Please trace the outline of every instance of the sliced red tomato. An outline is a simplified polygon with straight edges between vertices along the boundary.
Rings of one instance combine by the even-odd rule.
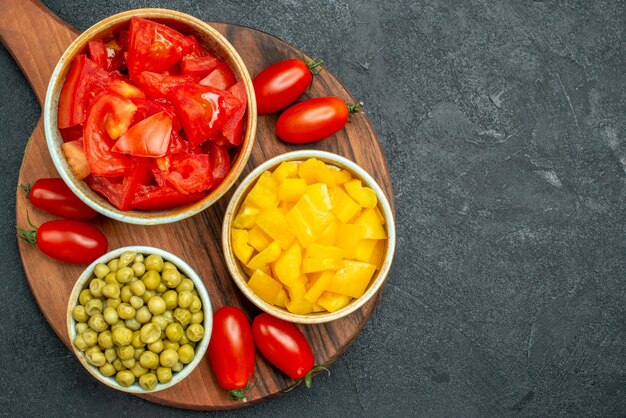
[[[228,173],[230,169],[230,156],[226,147],[220,146],[216,144],[211,141],[205,142],[206,146],[205,149],[208,149],[208,154],[210,158],[210,162],[214,181],[218,182],[225,178]]]
[[[141,210],[165,210],[197,202],[207,195],[202,192],[186,194],[182,194],[173,187],[166,185],[164,186],[140,186],[132,202],[132,207]]]
[[[83,123],[86,117],[87,111],[94,97],[105,89],[111,80],[110,75],[83,54],[76,57],[72,62],[67,76],[60,93],[58,109],[58,127],[61,129],[77,125]]]
[[[245,85],[243,81],[239,81],[227,90],[230,92],[242,102],[242,105],[235,110],[230,118],[226,121],[221,129],[224,136],[232,145],[236,146],[240,145],[243,140],[244,122],[244,117],[247,106],[247,95]]]
[[[133,85],[121,79],[115,79],[110,82],[107,89],[121,96],[127,98],[145,98],[145,94],[139,89]]]
[[[89,56],[92,61],[101,68],[108,71],[108,66],[107,57],[106,53],[105,46],[102,40],[98,39],[98,40],[89,41],[88,44]]]
[[[160,112],[141,121],[134,125],[116,141],[112,148],[113,151],[138,157],[160,157],[166,155],[168,150],[172,129],[172,116],[164,112]]]
[[[219,62],[215,69],[207,76],[199,82],[201,84],[213,87],[220,89],[225,90],[234,85],[237,81],[232,71],[226,62]]]
[[[148,71],[144,71],[137,77],[136,82],[139,87],[143,90],[149,99],[169,98],[172,88],[180,85],[197,84],[199,78],[191,75],[165,75]]]
[[[196,37],[192,35],[188,35],[186,38],[187,43],[188,55],[192,55],[198,57],[210,55],[213,55],[203,48]]]
[[[206,76],[218,67],[221,62],[217,57],[211,55],[203,56],[196,56],[188,53],[181,61],[181,73],[201,77]]]
[[[76,125],[71,127],[62,129],[59,130],[62,138],[64,142],[70,142],[75,140],[82,139],[83,134],[83,130],[81,125]]]
[[[130,175],[125,176],[122,185],[122,194],[121,203],[118,208],[121,210],[128,210],[132,208],[132,202],[138,191],[140,186],[144,186],[149,184],[152,178],[150,169],[151,163],[150,159],[146,158],[135,158],[135,164]]]
[[[241,101],[228,92],[202,85],[182,85],[172,89],[172,100],[177,114],[180,119],[188,139],[192,145],[198,145],[215,136],[224,123],[233,113],[237,107],[241,106]]]
[[[107,61],[107,71],[117,70],[125,68],[125,62],[124,51],[118,40],[113,39],[104,44],[106,57]]]
[[[143,71],[147,71],[160,72],[168,69],[178,62],[188,51],[189,45],[186,37],[179,32],[167,26],[152,21],[137,17],[133,17],[130,22],[129,33],[127,64],[131,80],[135,80],[138,75]]]
[[[179,132],[182,128],[179,120],[176,116],[173,105],[165,99],[150,100],[137,98],[132,100],[137,107],[131,126],[150,116],[163,111],[173,117],[172,131]]]
[[[169,171],[165,178],[168,183],[173,186],[182,194],[188,194],[200,192],[210,189],[213,184],[213,179],[209,156],[206,154],[193,154],[189,155],[178,155],[170,157],[170,162]]]
[[[111,148],[115,140],[127,131],[137,108],[131,100],[109,93],[104,93],[97,98],[91,108],[84,126],[84,147],[91,173],[102,176],[116,176],[123,175],[132,168],[132,159],[125,155],[112,152]]]
[[[106,177],[94,175],[91,175],[84,180],[90,188],[103,196],[113,205],[118,208],[122,207],[123,189],[123,177]]]

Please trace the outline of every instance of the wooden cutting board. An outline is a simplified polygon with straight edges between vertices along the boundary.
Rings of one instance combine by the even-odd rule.
[[[220,234],[223,215],[233,189],[216,204],[202,213],[179,223],[160,226],[138,226],[121,223],[99,216],[93,223],[105,233],[112,249],[128,245],[148,245],[162,248],[184,258],[203,278],[215,309],[225,305],[235,305],[245,310],[251,320],[259,312],[236,288],[223,261]],[[29,0],[1,0],[0,5],[0,37],[25,73],[39,101],[43,103],[49,78],[61,54],[79,33],[64,23],[38,2]],[[256,166],[274,156],[297,149],[311,148],[333,152],[345,156],[359,164],[378,181],[393,207],[392,187],[386,161],[375,133],[365,115],[356,115],[345,129],[329,139],[304,146],[293,146],[279,141],[274,134],[275,115],[259,116],[256,142],[243,176]],[[171,406],[193,409],[228,409],[252,404],[282,393],[295,383],[257,355],[256,364],[257,385],[249,394],[249,402],[245,404],[231,400],[218,386],[206,358],[186,380],[168,390],[144,396],[148,400]],[[71,288],[84,267],[62,264],[40,253],[37,249],[18,240],[20,252],[25,272],[36,301],[48,321],[64,344],[69,345],[65,321],[66,307]],[[287,58],[300,57],[301,51],[279,39],[260,31],[227,23],[210,23],[231,42],[240,53],[252,76],[270,64]],[[299,326],[311,343],[317,363],[328,366],[340,356],[357,336],[371,315],[377,301],[377,296],[353,314],[329,324]],[[46,147],[42,121],[39,121],[27,145],[19,176],[19,183],[31,183],[41,177],[58,177]],[[306,97],[334,95],[351,102],[356,101],[341,83],[326,69],[314,81]],[[16,224],[25,227],[27,214],[37,226],[53,217],[31,206],[24,192],[17,187]]]

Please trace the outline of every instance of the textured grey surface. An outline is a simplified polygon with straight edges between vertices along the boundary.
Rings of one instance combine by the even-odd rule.
[[[311,390],[300,389],[252,408],[211,415],[230,416],[527,416],[623,416],[626,412],[626,80],[626,9],[623,2],[485,1],[255,1],[175,1],[45,0],[47,7],[81,30],[112,13],[135,7],[156,6],[176,8],[203,19],[238,23],[267,31],[326,61],[330,69],[363,101],[388,157],[395,193],[399,240],[393,270],[373,316],[358,339],[332,367],[332,377],[319,376]],[[16,178],[26,141],[39,116],[38,106],[23,76],[5,49],[0,48],[0,151],[4,204],[0,209],[0,224],[2,229],[0,299],[0,414],[106,416],[110,414],[168,416],[194,414],[153,404],[96,384],[54,335],[35,304],[23,274],[13,234]]]

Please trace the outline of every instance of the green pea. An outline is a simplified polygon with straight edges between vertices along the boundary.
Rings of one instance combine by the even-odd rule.
[[[164,340],[159,339],[158,340],[152,343],[147,345],[148,350],[149,350],[157,354],[159,354],[164,350],[163,341]]]
[[[130,370],[136,378],[139,378],[147,373],[148,373],[148,369],[141,366],[141,364],[137,361],[133,367]]]
[[[141,328],[142,324],[138,322],[135,318],[132,318],[125,321],[125,326],[134,331],[138,330]]]
[[[158,380],[161,384],[169,383],[172,379],[172,369],[167,367],[158,367],[156,371],[156,373]]]
[[[135,358],[133,357],[131,357],[131,358],[123,360],[122,359],[122,364],[128,369],[130,369],[135,366],[137,362]]]
[[[147,373],[142,375],[139,379],[139,385],[145,390],[150,391],[156,388],[156,387],[158,383],[157,376],[153,373]]]
[[[86,311],[85,307],[81,305],[78,305],[73,308],[72,312],[72,316],[76,322],[87,322],[89,318],[89,316]]]
[[[168,290],[164,282],[162,281],[161,281],[158,286],[156,290],[157,294],[161,294]]]
[[[129,265],[133,262],[134,262],[135,256],[138,254],[135,252],[128,251],[123,253],[122,253],[119,259],[118,264],[118,269],[121,269]]]
[[[135,348],[134,353],[134,359],[138,361],[141,355],[145,351],[145,347],[141,347],[139,348]]]
[[[83,322],[79,323],[77,323],[75,328],[77,334],[82,334],[85,330],[89,328],[88,324]]]
[[[184,326],[189,324],[191,320],[191,313],[187,309],[177,308],[176,308],[173,315],[175,320],[177,321]]]
[[[156,290],[161,282],[161,279],[159,273],[153,270],[148,270],[142,277],[142,281],[144,282],[146,289],[151,290]]]
[[[161,272],[163,268],[164,264],[164,262],[161,256],[154,254],[152,254],[147,257],[146,257],[144,262],[147,270],[158,272]]]
[[[137,254],[134,259],[134,262],[137,263],[143,263],[144,261],[144,255],[140,254]]]
[[[129,302],[132,307],[136,310],[137,310],[143,306],[144,304],[144,302],[142,298],[134,295],[134,296],[131,297]]]
[[[94,268],[94,273],[97,278],[101,279],[105,277],[110,271],[109,267],[106,265],[102,263],[98,263]]]
[[[136,312],[134,308],[127,303],[121,303],[117,308],[117,312],[120,318],[124,320],[134,318]]]
[[[112,334],[112,338],[115,345],[120,346],[126,346],[130,344],[132,340],[133,334],[131,330],[125,327],[121,327],[113,329]]]
[[[114,344],[113,345],[112,335],[111,331],[107,330],[102,332],[98,335],[98,342],[99,346],[103,349],[109,349],[113,348]]]
[[[121,288],[121,293],[120,298],[124,303],[128,303],[133,295],[133,293],[128,285],[126,285]]]
[[[162,274],[162,279],[165,283],[168,288],[175,288],[180,285],[180,284],[182,280],[181,274],[176,270],[172,269],[167,269],[169,270],[164,270]]]
[[[132,293],[132,294],[140,297],[143,296],[146,291],[146,287],[144,282],[141,280],[137,280],[132,282],[129,286]]]
[[[204,315],[202,311],[201,310],[196,312],[195,312],[192,314],[190,323],[193,324],[202,324],[204,320]]]
[[[80,292],[79,297],[79,301],[80,305],[86,305],[86,304],[89,300],[93,299],[93,297],[89,289],[84,289]]]
[[[87,362],[91,365],[96,367],[100,367],[104,365],[106,361],[105,355],[101,352],[90,352],[85,354],[85,358]]]
[[[113,363],[114,360],[118,358],[117,356],[116,349],[114,348],[107,348],[104,353],[108,363]]]
[[[98,336],[97,332],[90,328],[86,330],[80,335],[82,336],[85,343],[90,347],[96,346],[97,342]]]
[[[191,313],[195,313],[200,311],[202,308],[202,303],[200,298],[196,295],[194,295],[193,298],[191,305],[189,306],[189,310]]]
[[[141,332],[142,331],[138,330],[133,332],[133,338],[131,342],[131,345],[136,349],[144,347],[145,345],[141,338]]]
[[[177,351],[180,347],[179,343],[178,342],[174,342],[166,339],[167,340],[163,340],[163,345],[164,349],[172,349]]]
[[[140,262],[135,262],[131,267],[134,273],[135,277],[140,277],[145,274],[146,270],[146,268],[144,264]]]
[[[142,296],[141,296],[145,303],[147,303],[149,299],[156,295],[156,292],[153,290],[146,290]]]
[[[122,328],[126,327],[125,322],[122,320],[117,320],[119,321],[115,323],[110,326],[110,330],[113,332],[116,329],[121,327]]]
[[[123,284],[124,284],[130,281],[134,276],[134,271],[132,268],[128,267],[121,267],[116,273],[116,277],[117,281]]]
[[[96,278],[89,283],[89,288],[91,293],[93,297],[101,297],[102,295],[102,290],[106,284],[103,280]]]
[[[149,299],[147,304],[149,309],[152,314],[157,315],[164,313],[166,310],[166,305],[164,299],[159,296],[153,296],[153,297]]]
[[[169,290],[164,293],[161,296],[165,302],[167,310],[171,310],[175,309],[178,305],[178,293],[174,290]]]
[[[159,356],[156,354],[150,351],[144,351],[141,356],[139,360],[140,363],[142,367],[144,367],[148,369],[155,369],[158,367],[159,363]]]
[[[173,342],[178,342],[185,333],[181,324],[177,323],[171,323],[166,327],[165,332],[166,335],[168,339],[169,340]]]
[[[187,364],[191,362],[194,358],[195,354],[194,348],[190,345],[189,344],[185,344],[178,349],[178,355],[179,359],[183,364]]]
[[[157,324],[160,328],[161,330],[165,330],[168,324],[168,322],[164,315],[156,315],[151,317],[151,322]]]
[[[110,377],[116,374],[116,370],[114,366],[110,363],[107,362],[102,366],[99,369],[100,373],[106,377]]]
[[[203,326],[199,324],[191,324],[187,329],[186,331],[186,335],[189,340],[193,342],[197,342],[201,340],[204,336],[205,332]]]
[[[106,302],[106,307],[110,307],[114,309],[116,309],[119,305],[121,303],[121,299],[117,298],[113,299],[109,298]]]
[[[178,340],[179,345],[181,346],[185,344],[189,344],[190,342],[186,335],[183,332],[183,336]]]
[[[172,263],[168,261],[166,261],[163,263],[163,267],[162,271],[164,272],[168,270],[173,270],[177,271],[178,270],[175,264]]]
[[[102,289],[102,293],[104,297],[115,299],[119,297],[120,295],[120,290],[119,286],[115,284],[109,283]]]
[[[152,313],[149,310],[147,306],[142,306],[142,307],[138,309],[136,313],[135,318],[139,323],[144,324],[150,321],[152,317]]]
[[[188,278],[184,277],[183,277],[180,284],[178,285],[176,289],[179,293],[179,294],[184,291],[191,291],[194,289],[194,285],[192,280]]]
[[[174,372],[179,372],[183,369],[184,365],[179,360],[175,365],[171,367],[171,370]]]
[[[110,306],[108,306],[104,309],[103,314],[104,320],[105,320],[107,324],[112,325],[118,322],[119,318],[119,316],[116,309]]]
[[[74,338],[73,343],[74,345],[78,350],[83,351],[84,351],[89,347],[84,340],[83,336],[82,335],[78,335]]]
[[[118,269],[119,259],[113,259],[107,263],[107,267],[111,270],[110,271],[115,273]]]
[[[118,372],[126,369],[119,358],[116,358],[112,363],[112,364]]]
[[[99,299],[94,299],[96,298],[89,300],[85,306],[85,310],[87,314],[87,315],[92,316],[98,314],[100,314],[103,310],[103,304],[101,300]]]
[[[141,339],[143,343],[149,344],[153,343],[159,339],[161,335],[161,330],[160,326],[155,323],[149,323],[142,326],[141,331]]]
[[[134,358],[134,348],[130,345],[127,345],[123,346],[117,347],[117,352],[116,350],[117,355],[120,360],[126,360],[132,358]]]
[[[106,275],[103,281],[107,284],[113,284],[119,287],[123,286],[122,285],[121,283],[117,281],[116,274],[117,273],[112,272]]]
[[[127,370],[120,370],[116,375],[116,379],[121,386],[127,387],[131,386],[135,381],[135,377],[131,371]]]
[[[179,359],[179,355],[177,351],[173,349],[164,349],[160,354],[160,358],[159,356],[161,366],[166,367],[171,367],[175,365],[178,361]]]

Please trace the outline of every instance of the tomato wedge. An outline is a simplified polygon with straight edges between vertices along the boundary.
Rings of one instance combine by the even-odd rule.
[[[92,61],[101,68],[108,70],[107,56],[106,53],[105,46],[102,40],[98,39],[98,40],[89,41],[88,44],[89,56]]]
[[[140,186],[132,202],[132,207],[139,210],[165,210],[197,202],[207,195],[202,192],[186,194],[182,194],[177,190],[170,186],[166,185],[164,186]]]
[[[128,99],[123,98],[114,94],[104,93],[97,98],[91,108],[84,127],[84,147],[91,174],[105,176],[114,176],[123,175],[133,167],[132,161],[128,156],[112,152],[113,141],[127,131],[131,123],[133,115],[137,107]]]
[[[210,86],[219,89],[226,90],[237,82],[237,81],[233,73],[227,63],[220,61],[216,66],[216,67],[210,74],[200,81],[200,84]]]
[[[225,121],[224,125],[221,130],[224,136],[232,145],[236,146],[240,145],[243,140],[244,118],[247,106],[247,95],[245,85],[243,81],[239,81],[227,90],[241,101],[242,105],[236,108],[231,117]]]
[[[210,189],[213,184],[213,179],[209,156],[205,154],[193,154],[189,155],[178,155],[170,157],[170,165],[168,174],[165,177],[166,181],[173,186],[182,194],[188,194],[200,192]]]
[[[240,100],[228,92],[211,87],[197,84],[177,86],[172,89],[172,101],[190,143],[194,145],[198,145],[215,136],[226,120],[232,115],[236,108],[242,105]]]
[[[212,175],[215,181],[218,182],[225,178],[228,173],[230,169],[230,156],[226,147],[218,145],[211,141],[208,141],[205,149],[208,149],[208,153],[210,158],[210,163],[212,171]]]
[[[105,89],[111,80],[110,75],[83,54],[76,57],[72,62],[67,76],[60,93],[58,108],[58,129],[66,128],[83,123],[86,118],[87,111],[94,97]]]
[[[148,71],[143,71],[137,78],[136,82],[138,86],[142,88],[146,95],[150,99],[169,98],[172,89],[177,86],[198,83],[198,77],[191,75],[165,75]]]
[[[131,80],[135,80],[142,71],[162,72],[168,69],[178,62],[188,51],[190,45],[186,37],[179,32],[167,26],[152,21],[137,17],[133,17],[130,22],[129,33],[127,64]]]
[[[217,57],[211,55],[203,56],[197,56],[189,54],[182,58],[181,67],[182,74],[186,74],[200,77],[204,77],[216,69],[221,62]]]
[[[128,154],[139,157],[160,157],[166,155],[168,150],[172,129],[172,116],[162,111],[143,120],[133,126],[115,142],[112,151]]]

